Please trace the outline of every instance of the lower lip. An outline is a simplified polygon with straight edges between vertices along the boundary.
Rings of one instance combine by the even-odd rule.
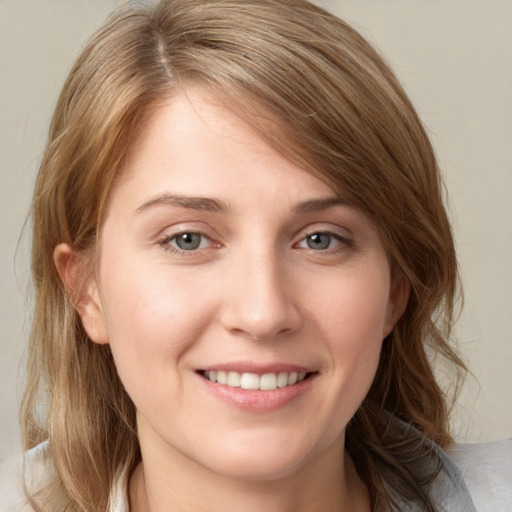
[[[214,394],[217,398],[240,409],[256,412],[270,412],[278,410],[288,404],[308,391],[318,374],[312,374],[306,379],[291,386],[287,386],[273,390],[248,390],[237,387],[232,387],[214,382],[207,379],[202,376],[198,376],[204,383],[208,390]]]

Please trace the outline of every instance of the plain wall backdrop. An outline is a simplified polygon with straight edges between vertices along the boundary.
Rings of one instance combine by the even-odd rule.
[[[475,376],[468,379],[453,414],[453,426],[458,440],[481,441],[512,436],[512,37],[512,1],[502,0],[317,0],[318,4],[329,9],[349,22],[381,50],[404,85],[431,135],[447,183],[465,292],[465,307],[457,325],[457,337],[463,356]],[[34,177],[43,151],[50,117],[63,81],[84,41],[118,2],[114,0],[0,0],[0,324],[2,331],[0,346],[0,460],[20,450],[17,411],[23,385],[23,357],[30,324],[29,284],[28,280],[29,250],[26,240],[19,241],[29,206]]]

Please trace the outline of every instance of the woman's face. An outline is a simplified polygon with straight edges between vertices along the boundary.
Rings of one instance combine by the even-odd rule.
[[[295,166],[267,146],[243,121],[222,107],[199,88],[190,88],[186,94],[178,94],[155,113],[130,151],[113,191],[102,230],[98,270],[79,311],[92,341],[109,344],[121,379],[136,408],[143,456],[164,460],[179,460],[182,467],[190,467],[240,479],[262,480],[281,477],[324,461],[336,464],[343,449],[344,429],[366,395],[376,371],[383,338],[390,332],[407,299],[407,286],[392,284],[387,256],[374,224],[323,182]]]

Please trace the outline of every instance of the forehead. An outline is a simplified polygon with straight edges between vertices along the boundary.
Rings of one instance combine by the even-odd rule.
[[[156,194],[155,187],[170,190],[178,188],[181,194],[219,195],[229,186],[231,193],[234,188],[249,193],[247,179],[250,174],[251,187],[265,187],[269,193],[292,194],[295,188],[308,188],[323,195],[334,195],[333,190],[320,180],[293,163],[270,146],[255,129],[226,107],[211,94],[199,87],[191,87],[179,92],[158,105],[140,128],[138,135],[130,148],[121,168],[113,194],[121,188],[126,189],[129,183],[138,194],[144,191]],[[269,126],[268,130],[276,130],[276,124]],[[280,186],[280,191],[271,189]]]

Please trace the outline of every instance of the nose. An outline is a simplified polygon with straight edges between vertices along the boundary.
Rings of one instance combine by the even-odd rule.
[[[292,277],[274,255],[269,253],[254,257],[241,257],[238,262],[231,266],[229,274],[230,278],[224,290],[224,299],[221,314],[221,322],[224,328],[234,334],[256,340],[272,340],[278,337],[292,333],[300,328],[302,320],[296,297],[293,292]]]

